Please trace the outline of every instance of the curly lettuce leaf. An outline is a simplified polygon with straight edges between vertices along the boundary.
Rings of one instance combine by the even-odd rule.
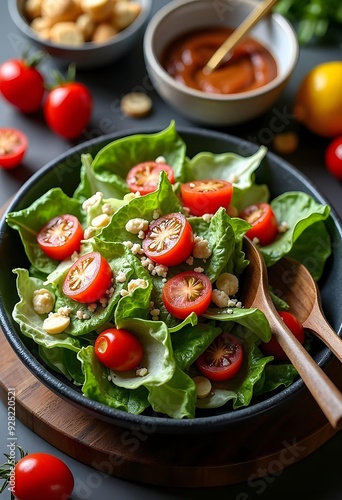
[[[331,252],[331,246],[328,232],[325,226],[322,222],[328,218],[330,213],[329,206],[318,203],[309,195],[303,192],[287,192],[272,200],[271,205],[279,224],[284,220],[289,228],[272,243],[266,246],[260,247],[261,252],[267,266],[270,266],[279,260],[285,255],[289,255],[302,261],[306,259],[306,263],[312,272],[316,280],[321,276],[325,262]],[[315,252],[312,250],[318,247],[319,251]],[[312,257],[310,260],[308,256]],[[313,263],[310,261],[314,259]]]
[[[30,262],[36,269],[45,274],[51,273],[56,267],[58,262],[47,256],[40,248],[37,242],[37,234],[44,224],[54,217],[63,214],[71,214],[77,217],[83,227],[85,223],[85,214],[79,201],[69,197],[59,188],[53,188],[39,198],[27,208],[16,212],[7,213],[6,221],[9,226],[18,231],[28,258]]]

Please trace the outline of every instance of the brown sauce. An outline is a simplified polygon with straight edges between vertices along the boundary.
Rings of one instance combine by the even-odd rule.
[[[229,94],[249,91],[260,87],[272,81],[277,75],[277,64],[270,52],[262,44],[250,37],[246,37],[235,49],[230,59],[209,74],[204,74],[203,68],[213,54],[232,32],[230,28],[207,28],[187,33],[174,41],[166,48],[161,61],[162,67],[173,77],[187,86],[197,90],[209,93]]]

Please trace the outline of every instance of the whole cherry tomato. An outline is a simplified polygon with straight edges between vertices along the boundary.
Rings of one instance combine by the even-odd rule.
[[[32,113],[38,111],[41,106],[45,91],[44,80],[41,74],[36,67],[39,60],[37,57],[29,61],[22,59],[12,59],[5,62],[0,66],[0,91],[5,99],[21,111],[25,113]]]
[[[19,500],[62,500],[70,497],[74,487],[74,478],[68,466],[60,459],[52,455],[45,453],[32,453],[25,456],[19,460],[15,466],[14,473],[14,488],[15,498]]]
[[[100,362],[109,368],[115,371],[127,371],[132,370],[140,364],[143,356],[143,349],[139,339],[130,332],[122,329],[110,328],[100,333],[95,342],[95,353]]]
[[[46,122],[51,129],[59,135],[67,139],[74,139],[78,138],[89,122],[91,116],[93,103],[92,95],[87,87],[79,82],[69,81],[61,82],[49,92],[44,104],[44,114]]]
[[[27,149],[28,143],[27,136],[20,131],[15,129],[5,128],[0,128],[0,166],[5,169],[9,169],[17,167],[21,163]]]
[[[325,152],[325,164],[327,168],[337,179],[342,180],[342,136],[339,136],[330,142]]]

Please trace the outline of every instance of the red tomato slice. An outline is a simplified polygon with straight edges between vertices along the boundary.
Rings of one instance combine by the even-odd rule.
[[[246,236],[252,240],[256,237],[262,246],[268,245],[274,241],[278,233],[278,224],[274,213],[270,205],[266,203],[257,203],[259,204],[252,205],[248,207],[239,214],[239,217],[250,223],[252,227],[246,232]]]
[[[75,251],[79,252],[82,238],[83,240],[83,229],[80,223],[76,217],[70,214],[62,214],[64,215],[57,216],[48,221],[39,231],[37,235],[37,240],[40,247],[50,258],[57,260],[63,260],[71,256]]]
[[[142,242],[142,246],[145,253],[150,259],[157,263],[167,266],[174,266],[183,262],[191,255],[194,244],[194,237],[192,228],[184,215],[180,213],[172,213],[161,217],[151,223]]]
[[[64,294],[75,301],[82,303],[88,303],[95,302],[105,296],[106,292],[111,286],[113,278],[113,273],[109,264],[103,256],[98,252],[91,252],[80,257],[70,268],[64,281],[62,289]]]
[[[170,314],[179,319],[185,319],[191,312],[195,312],[199,316],[206,311],[211,301],[212,293],[212,286],[208,277],[201,273],[193,271],[187,271],[177,275],[166,282],[162,290],[162,299],[165,306]]]
[[[207,213],[213,214],[221,207],[227,209],[231,201],[233,192],[233,188],[232,184],[226,181],[213,179],[207,180],[199,180],[186,183],[181,186],[181,195],[184,206],[189,207],[191,215],[201,216]]]
[[[100,333],[95,342],[95,352],[96,356],[101,363],[112,370],[121,372],[132,370],[140,364],[143,356],[143,348],[138,338],[128,331],[121,329],[111,328]]]
[[[15,129],[5,128],[0,128],[0,166],[6,169],[16,168],[22,161],[27,149],[28,145],[28,141],[26,135],[20,131]]]
[[[126,181],[131,192],[139,192],[142,196],[157,190],[159,178],[160,171],[165,171],[171,184],[175,182],[174,172],[172,167],[164,163],[152,161],[148,161],[138,164],[129,170]]]
[[[300,343],[303,345],[305,340],[305,332],[303,327],[299,320],[292,314],[288,312],[284,311],[280,311],[279,314],[287,326]],[[274,336],[273,335],[268,343],[262,343],[260,346],[263,353],[267,356],[274,356],[276,361],[289,361],[287,356]]]
[[[20,459],[15,466],[14,471],[14,488],[15,498],[22,500],[29,500],[33,499],[38,500],[58,500],[69,498],[74,488],[74,478],[68,466],[60,459],[52,455],[45,453],[31,453]]]
[[[236,337],[228,333],[221,333],[196,361],[196,364],[201,373],[210,380],[215,381],[224,381],[232,378],[237,374],[241,367],[243,362],[243,348],[240,340]]]

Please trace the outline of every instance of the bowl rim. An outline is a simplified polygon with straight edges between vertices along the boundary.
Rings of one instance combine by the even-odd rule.
[[[44,39],[36,35],[35,31],[30,26],[26,20],[24,14],[19,11],[18,6],[18,2],[21,0],[8,0],[8,7],[10,15],[17,28],[21,30],[27,37],[33,39],[36,43],[44,46],[52,50],[54,49],[66,52],[67,51],[78,53],[81,53],[85,51],[94,52],[100,48],[109,47],[118,42],[122,42],[140,29],[146,22],[152,10],[153,0],[138,0],[142,7],[141,11],[137,17],[129,26],[118,33],[113,38],[101,43],[85,42],[80,46],[72,46],[54,43],[47,39]]]
[[[213,433],[227,428],[231,425],[239,425],[252,417],[258,417],[268,411],[272,411],[296,397],[305,387],[304,383],[300,377],[292,384],[261,401],[254,404],[224,413],[190,419],[173,419],[169,417],[130,414],[85,397],[81,391],[77,391],[63,376],[60,380],[57,374],[45,368],[29,349],[11,325],[9,318],[2,301],[0,299],[0,324],[5,336],[18,357],[37,379],[64,400],[102,420],[128,428],[139,426],[148,428],[159,434]],[[9,229],[5,220],[6,214],[14,210],[16,205],[26,196],[28,190],[47,173],[69,157],[79,154],[85,149],[89,151],[94,145],[103,147],[109,142],[124,137],[142,133],[141,128],[136,128],[103,135],[77,145],[71,148],[49,162],[26,181],[15,195],[6,209],[0,220],[0,234],[4,235]],[[177,131],[180,135],[185,134],[228,141],[232,146],[241,147],[246,152],[257,146],[249,141],[227,133],[203,128],[178,126]],[[267,157],[281,165],[283,169],[304,184],[316,198],[319,202],[329,204],[327,199],[305,175],[285,160],[268,150]],[[321,359],[317,362],[319,366],[327,366],[334,356],[327,347],[323,345]],[[332,206],[330,216],[342,240],[342,222]],[[160,130],[156,126],[145,128],[143,134],[153,134]]]
[[[157,11],[148,24],[145,33],[143,43],[145,58],[147,63],[156,73],[161,82],[165,82],[176,91],[181,92],[193,98],[200,98],[208,101],[219,102],[221,101],[230,102],[240,101],[242,99],[252,99],[256,97],[261,96],[273,90],[281,85],[289,78],[295,67],[299,58],[299,45],[297,36],[294,28],[290,22],[283,16],[276,12],[274,12],[269,16],[275,23],[279,25],[286,34],[293,47],[291,60],[287,69],[282,75],[278,74],[272,81],[256,89],[232,94],[213,94],[191,88],[173,78],[163,67],[156,56],[154,48],[155,44],[155,32],[160,22],[170,14],[177,10],[189,5],[204,2],[208,2],[208,0],[173,0]],[[239,0],[243,3],[248,4],[252,7],[258,3],[253,0]]]

